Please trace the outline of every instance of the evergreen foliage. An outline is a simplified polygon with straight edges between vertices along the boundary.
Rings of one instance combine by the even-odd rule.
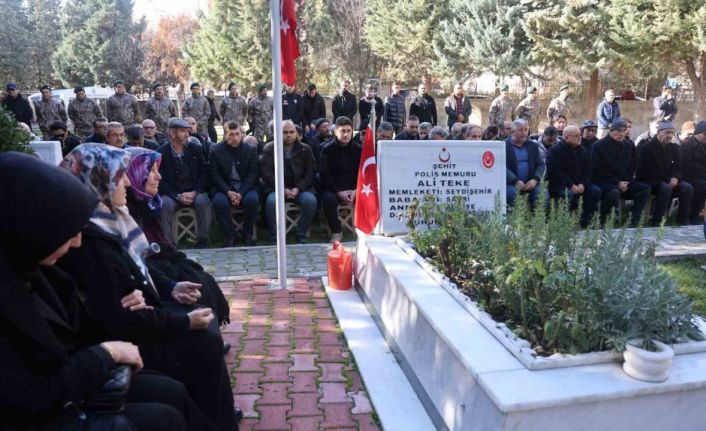
[[[26,57],[29,64],[26,73],[29,87],[37,88],[44,84],[56,85],[56,76],[50,59],[61,41],[60,21],[61,9],[61,0],[28,0],[27,5],[29,38],[26,51],[21,54]]]
[[[30,82],[26,73],[28,65],[27,59],[23,54],[27,49],[30,37],[27,18],[27,13],[22,0],[0,0],[0,5],[3,11],[12,11],[6,14],[3,24],[0,27],[0,76],[4,77],[8,82],[14,82],[24,87],[28,86]]]
[[[10,152],[8,151],[21,152],[31,154],[35,153],[33,149],[28,145],[29,141],[29,137],[22,130],[11,112],[6,111],[3,107],[0,106],[0,152]]]
[[[521,0],[477,0],[470,2],[462,0],[448,0],[443,16],[435,32],[434,50],[439,59],[438,69],[441,73],[456,76],[466,76],[473,72],[491,71],[499,77],[526,74],[532,64],[531,57],[532,42],[525,33],[523,24],[528,8]]]

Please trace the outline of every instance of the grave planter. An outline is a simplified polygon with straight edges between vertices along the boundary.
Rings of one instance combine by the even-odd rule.
[[[635,379],[648,382],[661,382],[667,380],[671,368],[674,355],[674,350],[669,346],[661,342],[654,340],[653,342],[659,350],[654,352],[646,350],[640,347],[641,343],[641,339],[632,339],[626,344],[626,348],[623,355],[624,357],[623,369],[627,375]]]

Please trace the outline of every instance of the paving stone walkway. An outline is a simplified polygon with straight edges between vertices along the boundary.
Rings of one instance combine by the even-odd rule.
[[[223,329],[223,338],[233,346],[226,359],[233,381],[233,391],[236,404],[243,410],[245,416],[240,425],[240,431],[258,430],[275,431],[356,430],[360,431],[379,430],[371,404],[325,293],[320,278],[294,278],[291,289],[273,290],[269,288],[270,279],[253,279],[246,281],[221,282],[220,285],[231,305],[231,323]]]
[[[202,264],[206,270],[220,280],[238,280],[262,277],[275,277],[277,273],[276,246],[260,246],[223,249],[186,250],[188,256]],[[656,253],[658,258],[662,260],[671,260],[689,257],[706,257],[706,244],[702,226],[666,227]],[[326,244],[287,245],[288,277],[303,277],[320,276],[326,274],[326,257],[331,245]],[[655,228],[644,229],[645,239],[654,241],[659,230]],[[345,243],[346,248],[353,250],[355,243]]]

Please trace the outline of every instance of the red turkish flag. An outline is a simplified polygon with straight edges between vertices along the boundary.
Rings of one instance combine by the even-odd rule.
[[[362,150],[357,181],[355,205],[355,226],[366,234],[370,234],[374,229],[380,217],[379,206],[377,180],[377,166],[373,138],[373,132],[369,126],[366,131],[365,139]]]
[[[296,81],[296,72],[295,61],[300,55],[296,33],[296,26],[297,28],[294,0],[281,0],[281,19],[280,23],[281,49],[281,65],[282,81],[289,86],[295,85]]]

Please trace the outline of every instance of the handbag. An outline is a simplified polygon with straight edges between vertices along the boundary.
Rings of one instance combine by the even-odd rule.
[[[92,393],[82,405],[82,409],[87,413],[118,413],[123,411],[125,406],[132,376],[132,368],[127,365],[120,365],[111,372],[109,378],[98,392]]]

